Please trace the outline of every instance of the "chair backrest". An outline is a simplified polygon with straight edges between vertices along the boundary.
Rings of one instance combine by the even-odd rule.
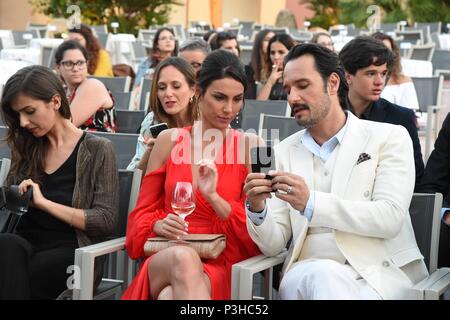
[[[410,27],[404,28],[404,31],[414,30],[412,31],[421,30],[422,32],[423,37],[422,41],[422,44],[426,44],[430,42],[431,42],[431,36],[430,27],[427,25],[419,25],[421,26]]]
[[[289,34],[289,28],[287,27],[271,27],[273,26],[266,28],[264,29],[270,29],[273,33],[278,34]]]
[[[431,61],[433,54],[435,46],[433,43],[429,44],[420,46],[412,46],[409,52],[408,58],[410,59],[417,60]]]
[[[11,158],[11,152],[8,145],[5,140],[6,137],[8,132],[8,128],[7,127],[3,125],[4,126],[0,126],[0,158]]]
[[[427,112],[428,106],[439,106],[443,83],[443,76],[436,76],[432,77],[424,77],[426,78],[418,77],[411,77],[417,94],[419,105],[419,110],[423,112]]]
[[[40,38],[46,38],[48,30],[48,25],[46,24],[36,24],[28,22],[26,28],[27,31],[36,30],[39,39]]]
[[[437,268],[439,241],[440,223],[440,213],[442,206],[443,196],[439,193],[432,194],[414,193],[409,209],[411,220],[418,246],[425,259],[425,263],[430,273],[433,273]]]
[[[119,187],[120,191],[119,196],[119,214],[117,222],[116,230],[114,238],[122,237],[126,235],[126,230],[128,215],[130,211],[134,208],[136,204],[141,182],[142,172],[140,169],[136,169],[133,171],[119,169]]]
[[[431,33],[431,40],[433,44],[434,42],[435,48],[436,50],[441,49],[440,41],[439,37],[439,33],[438,33],[434,32],[436,33]]]
[[[252,37],[253,30],[252,28],[254,24],[254,22],[252,21],[240,21],[240,25],[242,26],[240,30],[240,35],[249,39]]]
[[[145,111],[141,110],[133,111],[135,110],[116,110],[116,117],[118,125],[118,129],[117,132],[122,133],[127,133],[134,134],[138,133],[138,130],[145,116]]]
[[[434,70],[439,69],[449,69],[450,63],[450,51],[448,50],[438,50],[436,49],[433,54],[432,60],[433,68]]]
[[[400,28],[399,23],[381,23],[380,25],[380,29],[384,31],[384,33],[390,32],[394,32],[400,30]]]
[[[450,69],[437,69],[434,71],[434,75],[437,76],[443,76],[444,81],[450,81]],[[446,88],[445,90],[447,91],[448,89]],[[450,68],[450,64],[448,67]]]
[[[240,127],[244,130],[254,129],[256,133],[259,128],[260,115],[261,113],[273,115],[286,116],[290,116],[290,109],[286,100],[260,100],[246,99],[244,107],[242,111],[241,125]]]
[[[90,26],[93,31],[94,31],[97,36],[101,34],[108,34],[107,24],[103,24],[101,25],[96,25]]]
[[[114,104],[116,108],[116,110],[129,110],[131,97],[131,92],[113,92],[112,94],[114,98]]]
[[[109,34],[107,33],[97,33],[97,37],[101,44],[103,48],[106,48],[106,45],[108,40]]]
[[[144,59],[148,57],[147,52],[144,46],[142,41],[133,41],[135,42],[131,42],[132,47],[133,59],[137,61],[138,60]]]
[[[294,40],[303,42],[307,42],[311,41],[313,37],[313,33],[308,31],[296,29],[291,29],[289,30],[291,36]]]
[[[92,76],[90,77],[98,80],[102,82],[106,87],[108,89],[112,92],[129,92],[130,85],[131,81],[131,77],[128,76],[124,77],[104,77]]]
[[[136,151],[136,146],[139,135],[137,134],[114,133],[100,132],[89,132],[95,135],[105,138],[111,141],[115,152],[117,163],[119,169],[126,169],[128,165],[133,157]]]
[[[415,45],[416,44],[420,45],[423,44],[423,39],[424,39],[422,30],[408,30],[406,31],[396,31],[395,36],[398,37],[403,37],[403,38],[402,42],[407,42]]]
[[[147,111],[148,102],[147,99],[149,99],[149,95],[151,91],[152,81],[151,79],[145,79],[145,77],[142,81],[140,97],[139,110]]]
[[[226,31],[232,34],[237,38],[239,33],[240,33],[240,31],[242,27],[243,26],[239,26],[235,27],[230,27],[225,29],[225,31]]]
[[[152,43],[154,37],[157,31],[156,29],[139,29],[138,34],[138,39],[144,42],[148,43]]]
[[[7,176],[8,175],[11,163],[11,160],[7,158],[4,158],[0,159],[0,187],[2,187],[5,183]]]
[[[437,33],[441,33],[442,22],[438,21],[440,22],[416,22],[415,25],[418,28],[420,28],[428,26],[429,28],[430,34]]]
[[[31,31],[21,31],[13,30],[12,33],[14,46],[19,46],[23,47],[27,46],[27,40],[23,37],[26,35],[30,35],[32,39],[33,37],[34,39],[34,33]]]
[[[283,141],[282,140],[304,128],[298,125],[297,121],[292,117],[269,115],[262,113],[260,116],[258,135],[266,140],[271,140],[275,142],[277,140]]]
[[[250,64],[251,60],[252,50],[253,50],[253,46],[249,46],[245,45],[240,47],[240,61],[245,65],[246,65]]]
[[[54,54],[56,49],[53,47],[46,46],[42,46],[41,49],[41,63],[42,65],[51,69],[55,69],[56,63],[55,57]]]

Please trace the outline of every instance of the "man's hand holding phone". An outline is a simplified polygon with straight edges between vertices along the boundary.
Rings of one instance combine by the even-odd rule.
[[[277,172],[273,171],[271,174],[273,178],[271,181],[272,183],[272,189],[275,193],[276,197],[289,203],[293,208],[302,212],[304,211],[310,196],[310,192],[308,187],[306,183],[302,177],[291,173],[283,172]]]
[[[251,148],[250,153],[252,173],[248,175],[244,187],[244,192],[246,193],[250,206],[250,210],[254,212],[261,212],[265,206],[265,200],[272,197],[271,192],[273,192],[272,187],[272,176],[268,173],[275,168],[275,161],[273,149],[271,147],[263,146]]]
[[[265,206],[265,200],[272,197],[271,192],[273,192],[272,187],[272,182],[270,179],[266,179],[266,173],[251,173],[247,175],[245,184],[243,189],[245,193],[250,206],[249,210],[253,212],[260,212],[264,210]]]

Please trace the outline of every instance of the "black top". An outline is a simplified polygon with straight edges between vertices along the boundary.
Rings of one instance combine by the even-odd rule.
[[[415,114],[413,110],[394,104],[382,98],[370,104],[360,118],[362,119],[393,124],[397,125],[401,125],[406,128],[412,140],[414,153],[416,176],[415,186],[419,184],[424,172],[424,165],[418,133],[416,122],[417,122]]]
[[[444,198],[442,206],[444,208],[450,208],[450,114],[448,114],[444,121],[441,129],[435,142],[434,148],[427,162],[424,175],[421,181],[421,185],[417,188],[416,192],[434,193],[437,192],[442,193]],[[446,267],[450,266],[450,227],[444,223],[441,223],[439,246],[438,267]]]
[[[78,247],[78,243],[75,231],[71,226],[48,213],[38,209],[30,207],[28,212],[22,218],[17,228],[17,233],[28,241],[33,246],[35,250],[43,250],[63,246]],[[53,202],[72,207],[72,200],[76,179],[76,172],[77,156],[80,144],[84,140],[86,133],[84,132],[73,151],[66,161],[53,173],[40,172],[41,190],[44,197]]]
[[[287,100],[287,95],[284,90],[283,85],[283,83],[278,81],[272,86],[271,91],[269,96],[269,100]]]
[[[256,99],[256,83],[254,77],[254,71],[252,67],[248,65],[245,65],[245,72],[247,80],[247,88],[245,94],[245,99]]]

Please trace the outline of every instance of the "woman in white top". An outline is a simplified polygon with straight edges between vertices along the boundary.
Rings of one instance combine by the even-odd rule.
[[[386,47],[393,51],[395,60],[389,79],[381,95],[381,97],[395,104],[415,110],[419,109],[417,94],[413,83],[410,77],[402,74],[402,70],[399,50],[393,39],[388,35],[380,32],[376,32],[371,36],[383,42]]]

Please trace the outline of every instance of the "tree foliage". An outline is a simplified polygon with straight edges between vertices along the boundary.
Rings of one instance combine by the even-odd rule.
[[[419,0],[409,0],[410,10],[415,22],[423,22],[440,21],[444,24],[450,21],[450,0],[425,0],[427,1]]]
[[[441,21],[444,23],[450,22],[450,0],[361,0],[357,1],[353,0],[299,0],[299,3],[306,4],[316,13],[314,17],[311,21],[312,26],[319,26],[326,29],[335,24],[348,24],[353,23],[358,27],[367,28],[366,23],[371,13],[367,13],[367,8],[371,5],[378,5],[381,10],[381,21],[386,23],[391,22],[397,22],[403,20],[407,20],[410,22],[424,22]]]
[[[40,12],[51,17],[58,18],[62,17],[67,18],[73,14],[73,12],[67,12],[67,8],[71,5],[77,5],[80,9],[81,18],[82,22],[92,25],[106,24],[110,29],[110,22],[119,22],[119,32],[132,33],[137,33],[137,29],[146,28],[152,25],[161,25],[167,22],[172,5],[183,5],[177,0],[83,0],[79,1],[55,0],[29,0],[30,3]]]
[[[331,26],[339,23],[340,8],[339,4],[340,0],[299,0],[299,4],[305,4],[309,9],[314,11],[315,13],[314,17],[308,21],[310,21],[312,26],[318,26],[327,29]]]

